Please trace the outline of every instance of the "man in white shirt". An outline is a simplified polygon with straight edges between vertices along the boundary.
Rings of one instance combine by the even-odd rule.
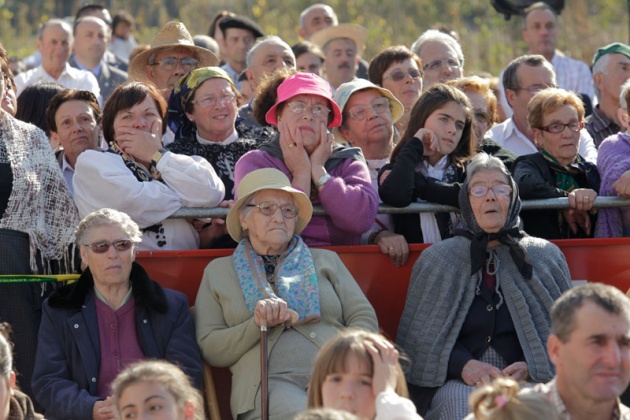
[[[451,36],[436,29],[431,29],[426,31],[412,44],[411,49],[422,60],[424,74],[423,79],[423,89],[426,90],[436,83],[442,83],[462,77],[464,73],[464,56],[461,46],[457,40]]]
[[[505,86],[507,101],[513,111],[513,115],[502,123],[495,126],[486,133],[501,146],[520,156],[539,152],[534,140],[534,135],[527,121],[527,106],[532,97],[538,92],[543,89],[556,86],[556,80],[553,68],[549,62],[541,55],[526,55],[517,58],[511,62],[505,70],[503,76],[503,82]],[[580,134],[579,154],[588,161],[596,164],[597,158],[597,151],[592,138],[584,128]]]
[[[98,82],[93,73],[71,67],[68,63],[72,48],[73,40],[72,29],[65,21],[58,19],[51,19],[41,26],[36,43],[38,51],[41,53],[42,59],[41,65],[26,72],[18,74],[15,78],[18,96],[27,86],[41,81],[56,83],[68,88],[86,90],[92,92],[100,101],[101,97]]]

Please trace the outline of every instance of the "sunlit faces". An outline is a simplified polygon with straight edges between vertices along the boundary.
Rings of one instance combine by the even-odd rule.
[[[246,62],[246,58],[247,52],[251,49],[254,44],[256,39],[251,30],[239,28],[227,28],[222,42],[224,47],[225,60],[233,67],[245,68]]]
[[[473,108],[473,129],[477,147],[483,140],[484,134],[491,128],[492,122],[492,117],[490,114],[487,99],[482,93],[472,90],[467,90],[464,92],[470,101]]]
[[[256,193],[252,204],[257,204],[265,202],[275,203],[278,207],[274,213],[270,216],[264,215],[257,207],[251,207],[250,210],[240,214],[240,221],[243,231],[248,231],[248,236],[253,248],[258,254],[265,255],[275,255],[283,252],[286,248],[295,230],[295,225],[297,218],[285,218],[282,214],[280,207],[284,204],[295,204],[292,195],[286,191],[276,190],[263,190]]]
[[[606,74],[602,73],[597,73],[593,75],[595,86],[600,90],[600,102],[606,97],[617,103],[621,92],[621,87],[626,80],[630,77],[630,57],[623,54],[611,53],[608,59],[609,61],[606,67]]]
[[[585,300],[573,315],[573,330],[564,344],[556,335],[549,336],[548,351],[550,359],[555,366],[558,389],[563,398],[579,400],[592,404],[608,402],[614,404],[619,396],[626,388],[630,380],[630,326],[626,314],[617,314],[609,312],[590,300]]]
[[[304,39],[308,39],[315,33],[334,24],[334,17],[332,14],[332,10],[328,7],[322,6],[311,9],[304,17],[304,26],[300,30],[300,36]]]
[[[517,68],[516,73],[519,89],[516,90],[506,89],[506,97],[513,110],[515,119],[526,121],[527,115],[527,105],[532,98],[538,91],[548,87],[555,86],[555,79],[553,71],[545,66],[530,66],[524,63]]]
[[[466,115],[465,108],[461,105],[451,100],[443,107],[434,111],[427,119],[423,127],[430,130],[438,137],[439,147],[439,151],[433,156],[429,156],[429,162],[433,165],[437,163],[442,157],[448,155],[454,151],[460,141],[466,122]]]
[[[161,118],[157,107],[153,98],[148,94],[145,99],[141,102],[128,109],[119,111],[114,120],[114,124],[115,136],[117,128],[127,127],[131,127],[150,132],[153,125],[159,122],[161,125]]]
[[[510,186],[507,177],[499,171],[493,170],[485,170],[476,173],[468,183],[469,195],[469,199],[474,216],[480,228],[487,233],[495,233],[500,231],[506,224],[510,202],[510,194],[504,195],[497,193],[491,189],[498,185],[505,186]],[[470,190],[479,186],[484,186],[489,189],[484,196],[477,197],[470,193]]]
[[[524,41],[528,44],[531,54],[541,54],[550,59],[554,54],[557,43],[557,23],[556,18],[550,10],[536,10],[529,13],[525,22],[525,28],[522,33]]]
[[[220,142],[226,139],[233,133],[237,112],[236,98],[231,85],[228,81],[222,78],[213,78],[205,81],[197,88],[193,96],[192,100],[196,101],[193,107],[192,113],[187,113],[187,117],[196,125],[197,131],[202,138],[207,140]],[[202,106],[201,101],[215,99],[214,104],[207,107]]]
[[[63,148],[66,159],[71,166],[74,166],[77,157],[85,150],[97,148],[100,131],[93,110],[86,101],[72,100],[63,103],[58,109],[55,115],[56,132],[51,130],[51,135],[52,139],[58,141]]]
[[[375,89],[365,89],[352,94],[344,109],[351,112],[356,107],[367,107],[366,118],[362,120],[358,120],[350,117],[345,120],[343,126],[339,128],[341,134],[351,145],[362,149],[364,156],[368,159],[382,159],[389,156],[392,148],[393,134],[393,127],[391,109],[388,107],[384,113],[377,113],[370,107],[374,100],[383,99],[388,99]]]
[[[316,115],[312,112],[314,107],[323,108],[330,110],[330,103],[325,99],[321,97],[313,95],[298,95],[288,100],[282,111],[278,116],[278,127],[280,128],[282,123],[286,121],[286,127],[294,137],[296,130],[299,130],[306,150],[309,154],[313,152],[319,144],[321,137],[321,124],[327,125],[329,112]],[[292,111],[289,105],[291,103],[306,107],[305,113],[299,114]]]
[[[349,412],[362,419],[367,419],[372,420],[376,416],[375,407],[375,397],[372,386],[372,376],[370,367],[365,361],[361,361],[355,354],[348,354],[345,363],[346,371],[333,373],[326,375],[322,387],[322,404],[324,408],[332,408]]]
[[[422,90],[422,76],[419,74],[421,70],[414,59],[408,58],[403,61],[394,63],[383,73],[382,86],[391,91],[394,95],[403,105],[407,109],[411,109],[421,94]],[[401,72],[404,74],[404,79],[397,81],[390,76]],[[411,77],[410,72],[418,72],[418,77]]]
[[[423,88],[426,90],[436,83],[444,82],[448,80],[456,79],[463,76],[463,68],[455,50],[450,46],[442,42],[436,41],[428,41],[423,44],[419,55],[424,67]]]
[[[178,407],[176,400],[163,384],[155,382],[140,381],[127,386],[120,396],[117,407],[120,413],[121,419],[143,419],[166,420],[183,420],[185,417],[185,407]]]
[[[260,83],[263,77],[267,76],[277,70],[283,68],[295,68],[296,63],[293,52],[288,45],[284,44],[269,42],[259,44],[252,53],[251,66],[247,71],[250,80],[255,88]]]
[[[103,56],[107,47],[109,40],[109,28],[103,21],[97,18],[90,17],[80,22],[77,26],[75,32],[74,48],[75,56],[80,60],[82,65],[92,65],[92,63],[99,63]]]
[[[561,133],[552,133],[539,129],[534,129],[534,134],[536,143],[556,159],[562,166],[572,163],[577,158],[580,135],[579,129],[576,133],[565,126]],[[569,105],[564,105],[556,110],[543,116],[543,126],[546,127],[552,124],[560,123],[561,124],[578,123],[582,122],[578,118],[578,114],[576,109]]]
[[[312,73],[322,77],[323,71],[323,63],[320,57],[310,52],[305,52],[296,58],[296,66],[298,71]]]
[[[350,81],[355,77],[359,61],[357,55],[357,47],[353,40],[345,38],[340,38],[329,41],[324,48],[325,59],[324,66],[327,79],[334,87],[338,87],[339,85]]]
[[[115,246],[110,246],[106,253],[96,253],[87,245],[103,241],[112,242],[120,240],[129,239],[129,235],[117,224],[108,225],[96,226],[90,229],[80,245],[80,250],[82,261],[90,268],[96,287],[106,287],[125,284],[129,281],[129,277],[135,256],[135,248],[133,247],[124,251],[118,251]]]
[[[70,56],[72,47],[72,36],[69,28],[58,24],[51,24],[42,31],[41,38],[37,40],[37,47],[42,57],[42,67],[48,72],[61,72],[65,66]]]
[[[194,53],[190,49],[183,47],[177,47],[175,48],[167,48],[159,50],[156,54],[153,60],[153,65],[147,65],[147,76],[156,87],[168,98],[168,94],[172,91],[174,84],[183,76],[195,68],[184,69],[180,61],[185,58],[197,58]],[[175,68],[171,70],[166,69],[158,63],[164,58],[174,58],[179,60]]]

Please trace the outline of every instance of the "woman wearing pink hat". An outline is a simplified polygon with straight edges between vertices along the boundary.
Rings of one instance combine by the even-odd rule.
[[[269,167],[278,169],[288,176],[293,186],[309,196],[313,204],[322,206],[328,215],[313,217],[301,235],[308,246],[330,245],[359,245],[361,234],[371,227],[378,210],[378,196],[371,184],[369,172],[360,149],[344,147],[334,143],[334,138],[328,129],[339,126],[342,118],[340,110],[333,100],[329,84],[318,76],[308,73],[297,73],[288,77],[283,73],[274,77],[287,77],[280,85],[272,78],[261,91],[260,96],[277,95],[275,103],[266,114],[266,122],[277,127],[279,133],[272,141],[244,155],[237,163],[235,170],[235,183],[237,187],[243,177],[254,170]],[[277,91],[271,92],[277,86]]]

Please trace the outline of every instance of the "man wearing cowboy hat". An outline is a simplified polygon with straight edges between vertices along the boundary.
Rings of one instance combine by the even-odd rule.
[[[324,53],[325,57],[324,67],[326,78],[334,90],[343,83],[349,82],[355,78],[357,73],[359,62],[359,57],[365,48],[367,37],[367,31],[364,27],[354,24],[342,24],[337,26],[330,26],[317,32],[311,37],[311,41],[320,47]]]
[[[217,65],[219,61],[217,57],[208,50],[195,46],[192,37],[183,23],[175,22],[168,22],[158,33],[152,41],[149,49],[137,55],[129,64],[129,76],[131,81],[137,81],[154,85],[162,94],[164,98],[168,99],[176,81],[184,75],[197,68]]]

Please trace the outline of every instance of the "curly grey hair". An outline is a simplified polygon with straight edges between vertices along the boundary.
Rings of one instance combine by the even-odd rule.
[[[89,214],[84,218],[80,222],[75,233],[76,242],[79,246],[84,244],[83,242],[89,231],[96,227],[103,226],[111,226],[118,225],[126,232],[130,240],[139,244],[142,240],[142,234],[138,225],[126,213],[110,208],[103,208]]]

